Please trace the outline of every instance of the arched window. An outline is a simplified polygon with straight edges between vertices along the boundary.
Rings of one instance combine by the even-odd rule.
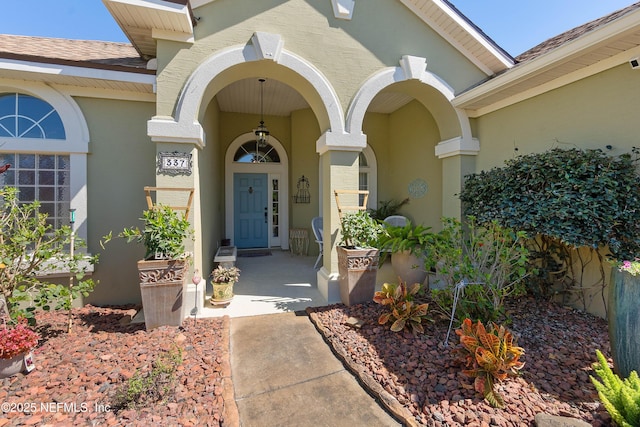
[[[368,144],[359,155],[359,190],[368,190],[369,192],[368,204],[367,208],[372,209],[376,209],[378,204],[377,199],[377,162],[375,154]],[[361,198],[360,203],[362,204],[363,200]]]
[[[47,102],[35,97],[28,95],[16,93],[4,94],[0,96],[0,137],[21,138],[60,139],[66,139],[64,127],[61,118],[55,109]]]
[[[0,186],[11,186],[19,189],[18,198],[20,202],[27,203],[37,200],[40,202],[39,212],[47,214],[47,222],[57,229],[68,223],[71,200],[71,157],[69,153],[62,152],[48,144],[46,140],[66,140],[66,135],[60,115],[52,105],[42,99],[29,95],[18,93],[0,94],[0,141],[4,140],[14,148],[0,153],[0,166],[10,165],[9,169],[0,175]],[[41,139],[45,141],[38,142],[41,152],[33,152],[27,139]],[[23,145],[21,139],[25,140]]]
[[[280,158],[276,149],[269,144],[262,146],[255,141],[250,141],[241,145],[236,152],[234,156],[234,162],[245,163],[280,163]]]

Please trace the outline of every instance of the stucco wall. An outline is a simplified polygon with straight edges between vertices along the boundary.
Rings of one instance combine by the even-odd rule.
[[[599,148],[614,155],[630,151],[631,147],[638,144],[638,114],[637,101],[640,97],[640,74],[625,64],[610,70],[478,118],[476,122],[477,135],[480,140],[481,148],[476,167],[478,171],[488,169],[494,166],[502,166],[505,160],[520,154],[544,151],[555,147],[592,149]],[[605,148],[609,143],[614,147],[610,151]]]
[[[199,178],[200,192],[200,199],[202,218],[200,234],[203,243],[202,260],[202,277],[207,278],[214,266],[213,260],[215,253],[219,246],[221,239],[225,238],[224,230],[224,151],[217,131],[220,121],[220,112],[216,103],[212,102],[207,109],[203,126],[207,135],[206,145],[201,151],[199,157],[200,174]]]
[[[128,303],[140,301],[140,294],[136,262],[144,256],[143,245],[128,244],[122,239],[113,239],[103,250],[100,245],[100,238],[112,231],[116,234],[125,227],[143,225],[139,220],[146,205],[143,187],[155,183],[155,147],[146,134],[146,122],[154,113],[154,103],[134,102],[87,98],[75,98],[85,116],[90,132],[90,139],[87,171],[88,205],[88,248],[91,253],[100,254],[100,262],[95,268],[94,279],[101,281],[85,302],[103,305]]]
[[[187,78],[209,56],[224,49],[249,43],[254,31],[281,34],[286,49],[310,62],[326,76],[335,90],[345,111],[362,82],[374,72],[388,66],[397,66],[402,54],[426,57],[429,70],[445,78],[450,86],[460,91],[485,77],[478,69],[399,2],[372,0],[359,3],[352,21],[334,19],[330,2],[323,0],[266,0],[258,3],[241,0],[230,2],[214,2],[196,10],[196,15],[202,17],[195,29],[196,43],[192,45],[158,40],[158,115],[173,116],[177,100]],[[226,78],[242,78],[242,72],[255,76],[257,72],[266,73],[276,72],[266,63],[260,71],[236,70],[237,74]]]
[[[389,179],[391,186],[391,198],[401,200],[410,196],[408,188],[410,183],[417,179],[424,180],[428,186],[426,194],[420,198],[411,199],[410,203],[402,208],[402,213],[411,219],[413,223],[432,227],[434,230],[439,229],[442,212],[442,176],[441,161],[435,156],[434,149],[440,139],[438,128],[430,113],[418,101],[414,101],[390,115],[390,140],[387,148],[389,152],[389,173],[384,173],[384,179]]]
[[[303,175],[309,182],[310,203],[296,203],[290,200],[290,228],[308,228],[311,242],[313,235],[311,228],[311,221],[313,217],[319,216],[319,192],[320,188],[319,177],[319,157],[316,151],[315,143],[320,134],[317,120],[310,109],[294,111],[291,116],[291,124],[292,146],[290,154],[290,190],[291,196],[295,196],[298,190],[298,181]],[[318,251],[317,245],[309,245],[309,253],[317,255]]]

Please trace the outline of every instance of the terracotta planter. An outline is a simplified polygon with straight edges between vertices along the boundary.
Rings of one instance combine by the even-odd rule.
[[[622,379],[627,378],[633,369],[640,374],[640,327],[640,276],[634,276],[626,272],[620,272],[617,268],[613,268],[612,272],[609,295],[608,320],[610,341],[615,370]]]
[[[341,301],[347,306],[372,301],[375,291],[376,279],[379,260],[379,249],[347,249],[343,247],[337,247],[339,274],[339,280]]]
[[[424,268],[424,262],[423,258],[411,253],[409,250],[393,253],[391,257],[391,262],[395,275],[401,278],[407,285],[411,285],[415,283],[423,284],[427,276],[427,272]]]
[[[24,361],[24,356],[29,353],[22,353],[11,358],[9,359],[0,359],[0,379],[7,378],[14,375],[24,371],[26,368]]]
[[[139,261],[138,266],[140,285],[145,321],[146,329],[149,330],[161,326],[181,326],[184,318],[183,307],[183,297],[186,293],[186,281],[188,266],[188,262],[184,260],[150,260],[148,261]]]
[[[233,297],[233,290],[234,282],[222,283],[212,282],[213,293],[210,302],[213,305],[224,305],[229,304]]]

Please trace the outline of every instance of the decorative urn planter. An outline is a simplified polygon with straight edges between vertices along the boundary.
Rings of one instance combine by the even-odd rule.
[[[146,260],[138,261],[138,268],[142,300],[146,329],[150,330],[162,326],[181,326],[184,318],[183,307],[183,299],[186,294],[186,282],[188,266],[188,260],[172,260]]]
[[[342,246],[337,246],[339,277],[339,283],[341,300],[346,306],[372,301],[375,291],[377,273],[379,261],[379,250],[374,248],[352,249],[348,249]]]
[[[621,378],[627,378],[632,370],[640,374],[640,275],[636,276],[613,267],[612,271],[609,295],[608,320],[610,341],[615,370]]]

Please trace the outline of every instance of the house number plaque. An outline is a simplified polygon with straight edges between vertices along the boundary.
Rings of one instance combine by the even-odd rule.
[[[158,153],[158,158],[157,165],[159,174],[176,175],[191,175],[192,171],[192,162],[190,153],[182,153],[177,151],[175,152],[162,152]]]

